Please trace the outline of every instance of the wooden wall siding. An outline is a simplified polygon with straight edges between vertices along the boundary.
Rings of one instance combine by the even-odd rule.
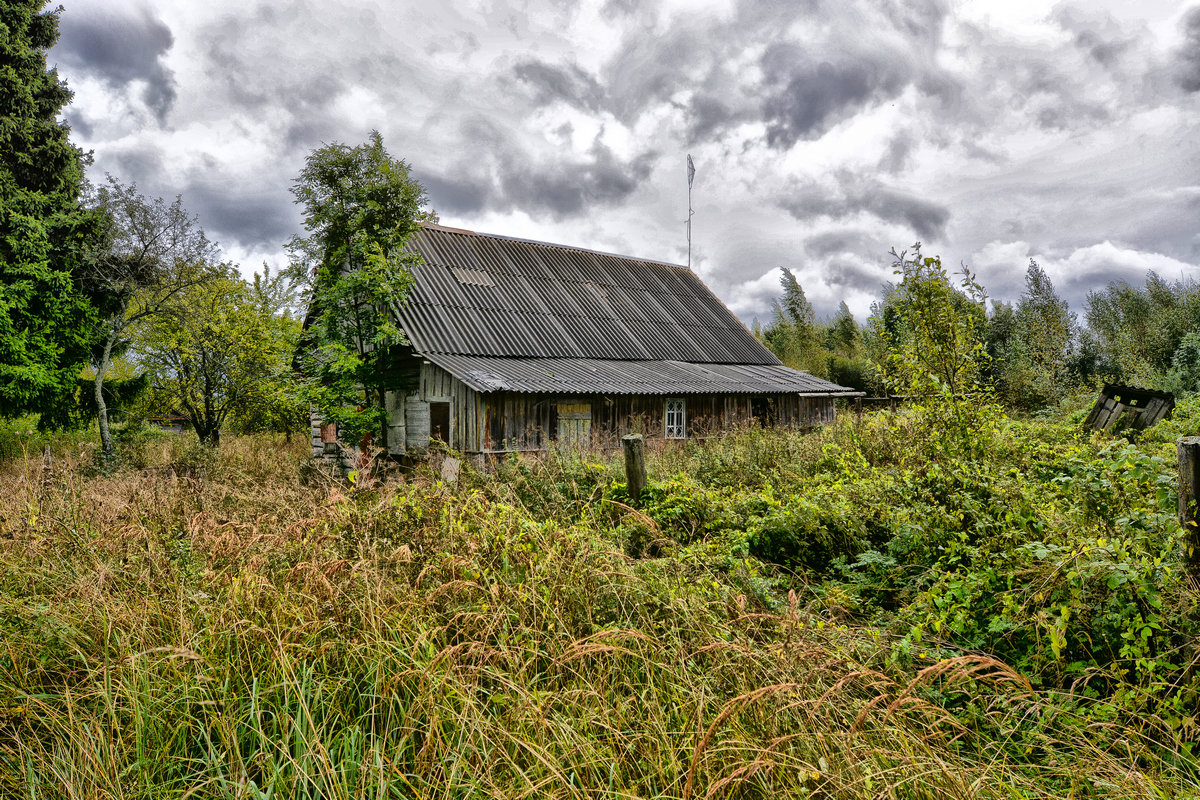
[[[482,407],[483,432],[482,451],[497,452],[545,449],[549,443],[549,432],[557,429],[557,405],[560,398],[550,396],[500,392],[490,393],[483,398]]]
[[[429,442],[428,402],[450,402],[450,430],[448,446],[464,452],[477,452],[481,450],[481,428],[480,421],[483,417],[482,401],[479,394],[446,371],[433,364],[427,363],[422,366],[420,379],[419,400],[425,407],[426,422],[423,433],[424,442],[417,447],[427,447]]]
[[[570,408],[572,416],[579,417],[578,405],[591,404],[591,444],[607,447],[615,447],[620,437],[628,433],[640,433],[652,437],[663,436],[665,397],[636,395],[594,396],[584,398],[497,392],[483,396],[483,452],[498,452],[545,449],[560,430],[559,408]],[[804,429],[834,422],[834,398],[825,397],[726,395],[686,395],[688,437],[703,438],[755,421],[765,424]]]
[[[591,445],[592,431],[592,404],[588,402],[569,401],[565,402],[561,401],[556,403],[557,425],[556,434],[557,440],[565,446],[572,447],[587,447]]]
[[[387,417],[388,431],[388,452],[393,455],[402,455],[407,452],[406,394],[402,391],[394,391],[390,390],[385,392],[385,409]]]
[[[592,445],[615,448],[621,435],[634,432],[657,438],[663,435],[665,396],[626,395],[562,396],[499,392],[483,395],[473,390],[436,365],[426,364],[422,369],[418,392],[388,391],[385,396],[389,423],[388,451],[395,455],[428,448],[430,440],[429,402],[450,402],[450,447],[468,453],[543,450],[559,437],[559,409],[565,407],[567,419],[581,419],[590,408],[589,438]],[[756,420],[763,424],[808,429],[834,422],[834,398],[823,397],[726,395],[685,395],[688,438],[704,438]],[[313,408],[310,412],[313,456],[324,454],[319,413]],[[581,432],[583,425],[575,424],[573,430]]]
[[[421,400],[419,394],[415,393],[407,397],[404,404],[406,435],[406,449],[411,450],[422,450],[428,447],[430,430],[429,408],[428,403]]]

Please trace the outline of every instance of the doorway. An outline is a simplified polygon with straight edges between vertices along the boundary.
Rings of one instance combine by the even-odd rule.
[[[450,441],[450,402],[429,402],[430,422],[430,440],[437,439],[448,445]]]

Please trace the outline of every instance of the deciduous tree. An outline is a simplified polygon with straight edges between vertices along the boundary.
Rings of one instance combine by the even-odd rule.
[[[953,286],[938,257],[924,257],[917,244],[911,252],[893,252],[895,272],[901,279],[888,300],[892,307],[889,325],[879,332],[888,349],[884,375],[892,391],[908,396],[935,448],[952,455],[981,455],[994,430],[996,410],[986,374],[987,358],[984,331],[986,318],[983,289],[971,273],[964,268],[960,291]]]
[[[186,416],[202,443],[216,447],[227,420],[257,394],[265,391],[263,385],[281,372],[294,343],[270,313],[265,313],[251,289],[231,265],[221,265],[219,278],[189,283],[181,292],[182,302],[165,312],[142,319],[136,327],[133,348],[140,362],[151,373],[157,394]]]
[[[1187,334],[1200,330],[1200,286],[1193,280],[1169,282],[1153,272],[1149,272],[1143,289],[1121,282],[1110,283],[1104,290],[1089,293],[1086,301],[1085,318],[1101,360],[1112,367],[1116,378],[1146,385],[1165,386],[1177,352]]]
[[[378,131],[372,133],[367,143],[353,147],[338,143],[323,147],[310,154],[291,191],[304,210],[304,226],[309,235],[294,237],[289,244],[292,260],[292,275],[300,281],[310,308],[298,362],[307,380],[307,396],[327,419],[338,423],[356,437],[376,431],[385,446],[387,431],[383,410],[390,348],[405,341],[394,321],[394,312],[404,301],[419,257],[403,248],[422,220],[435,221],[422,186],[411,176],[408,164],[387,154]]]
[[[206,266],[215,258],[216,250],[192,216],[187,213],[179,196],[170,205],[160,198],[151,200],[139,195],[134,185],[125,186],[109,175],[107,182],[94,193],[94,206],[103,214],[103,237],[86,265],[85,279],[96,288],[98,312],[94,337],[97,343],[93,356],[95,401],[103,456],[110,459],[114,453],[103,387],[112,357],[124,347],[130,327],[154,316],[188,311],[181,307],[188,298],[186,290],[200,282],[216,278],[220,274]]]
[[[1034,388],[1042,403],[1062,396],[1071,346],[1076,334],[1075,315],[1070,312],[1068,304],[1058,296],[1050,278],[1036,261],[1031,259],[1025,276],[1025,288],[1016,305],[1015,314],[1017,329],[1034,374]]]
[[[258,312],[269,335],[264,343],[274,347],[275,352],[269,356],[272,371],[264,378],[251,385],[233,409],[232,420],[234,429],[243,433],[267,432],[291,434],[308,426],[308,408],[300,394],[291,365],[292,359],[301,330],[301,323],[294,311],[296,293],[294,285],[286,274],[273,274],[265,263],[263,273],[255,274],[248,288],[251,302]]]

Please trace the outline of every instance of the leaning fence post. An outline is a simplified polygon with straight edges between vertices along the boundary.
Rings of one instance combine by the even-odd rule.
[[[1184,558],[1186,571],[1195,581],[1200,582],[1200,435],[1180,438],[1178,444],[1179,488],[1179,520],[1185,531],[1184,546]]]
[[[645,464],[645,456],[644,437],[639,434],[623,436],[627,490],[633,505],[639,505],[641,495],[647,483]]]

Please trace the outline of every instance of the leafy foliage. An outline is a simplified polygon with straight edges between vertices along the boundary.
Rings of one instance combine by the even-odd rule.
[[[129,346],[128,333],[131,327],[155,316],[172,314],[178,318],[191,312],[184,306],[188,289],[204,281],[216,279],[218,273],[209,267],[216,255],[216,247],[183,207],[181,197],[168,205],[162,198],[151,200],[141,196],[133,185],[125,186],[110,175],[106,184],[95,191],[91,203],[103,218],[102,236],[89,256],[84,275],[99,299],[98,317],[94,338],[97,343],[92,358],[94,370],[91,405],[98,420],[103,458],[113,459],[114,448],[109,426],[108,410],[103,389],[113,358]]]
[[[1077,360],[1076,345],[1079,335],[1075,317],[1064,300],[1058,296],[1049,277],[1032,258],[1025,276],[1025,288],[1015,307],[997,302],[987,323],[987,349],[991,360],[990,373],[998,395],[1008,406],[1023,410],[1034,410],[1057,402],[1067,395],[1071,387],[1070,365]]]
[[[879,388],[878,369],[864,357],[862,332],[847,305],[843,301],[833,319],[823,322],[817,321],[813,310],[793,271],[783,267],[781,277],[782,297],[776,302],[774,318],[766,329],[756,329],[764,344],[786,365],[855,389],[874,391]]]
[[[1154,387],[1167,384],[1166,376],[1174,367],[1173,361],[1187,335],[1200,329],[1200,287],[1193,281],[1168,282],[1153,272],[1149,272],[1144,288],[1137,288],[1124,283],[1112,283],[1105,290],[1090,292],[1086,305],[1086,320],[1100,356],[1109,366],[1113,378]]]
[[[939,387],[914,385],[906,368],[896,361],[898,348],[920,363],[923,372],[949,387],[962,380],[991,386],[995,399],[1016,412],[1046,410],[1094,388],[1096,381],[1126,382],[1168,390],[1179,396],[1200,392],[1200,292],[1193,281],[1167,282],[1151,271],[1142,289],[1118,282],[1088,296],[1084,326],[1056,290],[1046,270],[1032,258],[1026,269],[1024,290],[1014,304],[995,300],[988,311],[982,286],[966,271],[962,287],[952,286],[938,258],[924,259],[917,248],[913,255],[893,252],[901,285],[885,283],[864,329],[860,329],[843,301],[833,319],[819,323],[793,273],[785,269],[773,322],[765,329],[754,328],[764,343],[787,365],[877,395],[887,391],[926,396]],[[922,328],[921,319],[958,320],[953,324]],[[970,374],[956,375],[963,366]]]
[[[257,319],[267,333],[267,343],[275,349],[267,358],[270,368],[264,377],[250,383],[242,394],[241,400],[233,406],[231,419],[234,429],[241,433],[281,433],[288,435],[309,427],[308,407],[301,394],[290,363],[301,332],[300,322],[293,313],[296,297],[295,286],[286,273],[272,275],[269,267],[265,265],[262,273],[256,273],[247,288],[251,305],[257,310]]]
[[[962,281],[963,291],[955,290],[937,257],[923,257],[917,245],[911,256],[906,252],[894,253],[896,273],[901,279],[888,301],[888,307],[874,318],[878,335],[887,347],[884,376],[891,391],[909,398],[912,410],[922,418],[918,428],[927,435],[926,441],[941,454],[982,455],[996,430],[1001,416],[985,374],[988,362],[984,338],[985,312],[983,289],[965,269]]]
[[[1033,388],[1046,402],[1061,397],[1076,326],[1075,317],[1069,310],[1067,303],[1058,296],[1049,277],[1032,258],[1025,276],[1025,289],[1017,304],[1015,316],[1024,350],[1037,376]]]
[[[177,410],[186,416],[202,443],[218,445],[222,428],[232,416],[241,413],[249,420],[257,413],[265,417],[264,427],[270,427],[276,395],[295,341],[296,323],[274,313],[230,265],[220,267],[220,277],[189,283],[179,296],[181,303],[170,312],[144,318],[138,325],[134,347],[139,359],[154,378],[154,387],[164,412]]]
[[[297,203],[303,205],[306,237],[295,236],[289,244],[292,258],[292,275],[302,284],[310,310],[298,359],[306,379],[306,398],[320,409],[325,418],[342,426],[353,439],[376,431],[386,446],[387,427],[383,418],[384,396],[394,346],[405,341],[394,321],[394,311],[404,302],[418,256],[403,247],[422,221],[435,221],[434,214],[424,208],[427,199],[423,188],[411,177],[408,164],[387,154],[378,132],[372,132],[369,142],[355,147],[337,143],[314,150],[292,188]]]
[[[1171,368],[1164,381],[1165,389],[1180,394],[1200,395],[1200,330],[1194,330],[1187,333],[1181,338],[1178,346],[1172,357]]]

